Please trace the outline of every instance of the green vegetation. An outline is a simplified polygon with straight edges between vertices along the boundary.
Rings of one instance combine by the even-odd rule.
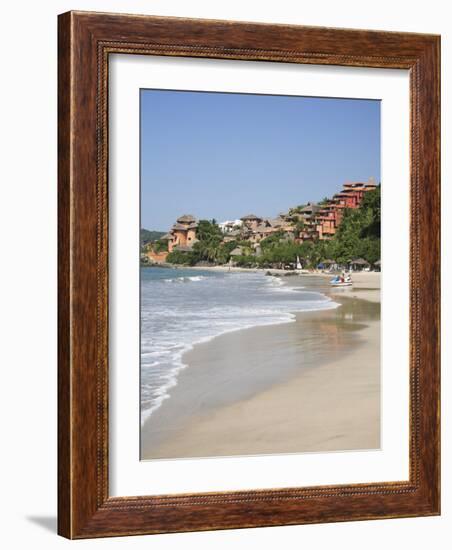
[[[168,250],[168,241],[166,240],[156,240],[152,245],[153,250],[157,253],[163,252]]]
[[[281,267],[295,264],[297,256],[301,259],[304,267],[315,267],[325,260],[332,260],[340,264],[346,264],[355,258],[363,258],[372,264],[380,259],[380,185],[375,190],[366,192],[360,207],[356,209],[346,209],[337,232],[331,240],[316,240],[297,243],[282,230],[260,241],[260,250],[257,254],[249,240],[240,240],[224,243],[221,231],[215,220],[200,220],[196,234],[198,241],[188,253],[176,249],[168,255],[167,262],[185,265],[194,265],[202,261],[214,264],[225,264],[229,262],[231,251],[240,246],[243,254],[233,258],[236,265],[246,267]],[[303,221],[294,222],[294,228],[298,231],[303,230]]]
[[[192,256],[195,263],[202,261],[206,261],[210,263],[217,263],[220,255],[222,238],[223,236],[220,229],[215,220],[210,221],[206,220],[201,220],[196,231],[196,237],[198,240],[193,246]]]
[[[370,191],[366,193],[361,204],[360,208],[352,210],[348,209],[345,210],[343,219],[334,238],[329,243],[329,253],[328,257],[335,260],[339,263],[345,263],[355,258],[362,257],[371,264],[380,259],[380,212],[381,188],[379,185],[374,191]]]
[[[187,265],[194,265],[199,262],[205,261],[214,264],[223,264],[228,262],[230,257],[230,253],[238,244],[234,241],[227,243],[222,243],[223,235],[215,220],[210,221],[206,220],[200,220],[196,233],[197,242],[193,246],[191,251],[184,252],[176,249],[168,255],[167,261],[171,263]]]
[[[295,224],[295,228],[298,234],[304,230],[305,224],[303,219],[298,218],[298,220]]]
[[[193,265],[196,263],[193,259],[192,252],[184,252],[176,249],[168,254],[166,261],[170,263],[184,265]]]
[[[301,204],[289,209],[288,213],[291,215],[299,213],[301,213],[303,209],[308,205],[306,204]]]
[[[375,190],[366,193],[359,209],[345,209],[343,219],[335,236],[330,240],[306,241],[300,244],[287,240],[282,232],[276,233],[260,242],[262,252],[260,256],[245,255],[235,258],[238,265],[267,267],[294,264],[298,255],[302,259],[303,267],[315,267],[324,260],[333,260],[340,264],[346,264],[355,258],[363,258],[372,264],[380,259],[380,205],[381,189],[379,185]],[[299,221],[295,226],[297,230],[301,230],[302,226]]]
[[[152,242],[156,241],[162,237],[165,233],[166,232],[156,231],[152,231],[145,229],[141,229],[140,232],[140,242],[141,246],[150,242]]]

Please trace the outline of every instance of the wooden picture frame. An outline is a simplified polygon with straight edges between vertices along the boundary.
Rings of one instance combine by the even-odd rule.
[[[59,314],[58,319],[58,456],[58,533],[69,538],[81,538],[206,530],[434,515],[440,514],[440,376],[439,372],[440,274],[440,38],[433,35],[215,21],[82,12],[70,12],[59,16],[58,191],[59,226],[58,263]],[[108,483],[108,65],[110,53],[196,57],[293,63],[407,69],[410,73],[411,130],[410,283],[410,481],[200,494],[166,495],[142,497],[109,497]]]

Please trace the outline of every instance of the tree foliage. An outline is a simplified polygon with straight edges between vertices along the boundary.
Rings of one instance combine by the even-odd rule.
[[[168,250],[168,241],[164,240],[156,240],[152,245],[154,251],[158,253],[163,252]]]
[[[194,265],[199,262],[204,261],[215,264],[226,264],[231,260],[231,251],[240,245],[243,255],[234,257],[234,262],[240,266],[280,267],[289,264],[294,266],[298,255],[304,267],[315,267],[324,260],[332,260],[345,265],[353,259],[360,257],[372,264],[380,258],[380,185],[375,190],[366,192],[360,207],[356,209],[345,209],[342,220],[337,232],[331,240],[311,240],[300,243],[290,240],[284,231],[279,231],[260,241],[260,254],[256,254],[255,249],[249,240],[235,240],[227,243],[223,242],[223,235],[215,220],[201,220],[198,225],[196,236],[198,240],[189,252],[174,250],[167,258],[169,262],[187,265]],[[301,231],[303,227],[302,222],[297,222],[294,226],[295,231]]]
[[[227,263],[230,256],[230,252],[238,245],[235,241],[227,243],[222,243],[223,235],[216,221],[214,219],[210,221],[206,220],[200,220],[196,233],[197,242],[195,242],[191,251],[181,251],[176,249],[168,255],[167,261],[173,263],[187,265],[194,265],[199,262],[204,261],[215,264]]]
[[[161,238],[165,233],[166,232],[158,231],[152,231],[145,229],[142,228],[140,231],[140,241],[141,245],[145,244],[149,242],[153,242]]]
[[[195,261],[207,261],[212,263],[216,263],[221,247],[223,235],[215,220],[210,221],[206,220],[201,220],[198,225],[196,236],[198,240],[194,245],[192,253],[194,257]]]
[[[357,257],[361,257],[372,263],[380,259],[380,212],[381,208],[380,203],[380,185],[375,190],[366,192],[359,209],[345,209],[342,221],[332,242],[332,258],[341,263],[345,263]]]
[[[166,261],[173,264],[188,265],[193,265],[196,263],[193,258],[192,253],[179,250],[177,248],[169,253],[166,259]]]

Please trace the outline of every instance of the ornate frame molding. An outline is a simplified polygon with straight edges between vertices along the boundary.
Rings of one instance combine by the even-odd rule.
[[[276,525],[439,514],[439,212],[439,36],[305,27],[76,12],[69,12],[59,17],[59,534],[75,538]],[[411,130],[410,325],[410,480],[398,482],[183,495],[166,495],[143,497],[108,497],[108,60],[110,54],[162,55],[406,69],[410,70]]]

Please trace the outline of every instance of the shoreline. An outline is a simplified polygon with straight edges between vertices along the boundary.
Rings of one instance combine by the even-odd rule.
[[[338,308],[320,311],[295,313],[295,322],[253,327],[222,334],[184,353],[183,362],[188,366],[180,372],[177,385],[173,387],[170,395],[142,426],[142,459],[179,458],[379,448],[379,273],[358,273],[355,289],[332,289],[324,279],[332,275],[321,273],[313,274],[308,290],[323,292],[342,305]],[[296,287],[306,282],[304,274],[299,277],[288,277],[285,283]]]
[[[328,272],[317,270],[313,270],[303,269],[299,271],[279,268],[249,267],[243,267],[224,265],[209,265],[205,266],[199,265],[165,264],[163,263],[159,264],[140,264],[140,268],[155,268],[162,269],[199,270],[223,272],[232,272],[269,273],[281,275],[288,277],[307,276],[332,278],[338,272]],[[381,271],[355,271],[351,273],[353,277],[361,275],[381,276]]]
[[[289,275],[299,275],[295,271],[273,268],[261,268],[253,267],[253,268],[224,265],[206,265],[208,266],[197,265],[189,266],[191,265],[173,264],[140,264],[140,268],[149,268],[185,270],[197,270],[219,272],[245,272],[254,273],[269,272]]]

